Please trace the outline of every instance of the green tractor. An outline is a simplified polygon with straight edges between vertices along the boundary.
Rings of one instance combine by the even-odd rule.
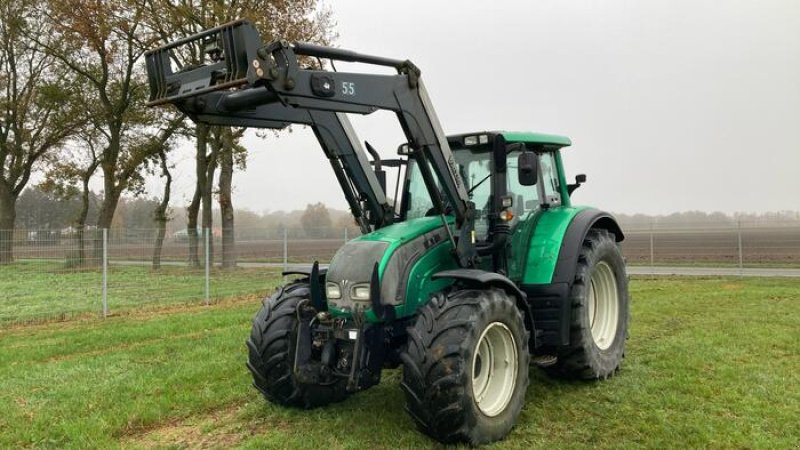
[[[464,442],[475,445],[503,439],[513,427],[524,403],[531,365],[538,365],[555,377],[602,380],[616,373],[623,359],[629,319],[629,302],[625,264],[619,245],[624,235],[612,215],[596,209],[572,205],[571,194],[586,178],[580,174],[572,185],[566,181],[560,151],[572,143],[565,137],[533,133],[479,132],[445,136],[415,65],[402,61],[305,43],[278,41],[263,45],[256,30],[246,21],[235,21],[148,52],[147,60],[151,105],[171,103],[196,121],[216,125],[280,129],[294,123],[311,126],[333,170],[363,235],[342,245],[326,268],[315,263],[307,269],[285,272],[292,280],[263,301],[247,341],[249,367],[255,387],[272,403],[307,408],[336,402],[379,383],[383,369],[401,367],[407,410],[420,430],[441,442]],[[369,144],[361,146],[346,114],[369,114],[378,110],[394,111],[407,138],[395,159],[383,160]],[[395,68],[396,74],[383,75],[323,70],[321,58]],[[176,64],[189,46],[208,55],[206,64],[180,67]],[[395,205],[387,201],[385,166],[398,171]]]

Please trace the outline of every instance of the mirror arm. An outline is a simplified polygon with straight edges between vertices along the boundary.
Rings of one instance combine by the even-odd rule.
[[[578,188],[586,181],[586,177],[585,174],[579,174],[581,175],[576,175],[575,179],[575,183],[567,185],[568,196],[569,195],[571,196],[574,191]]]

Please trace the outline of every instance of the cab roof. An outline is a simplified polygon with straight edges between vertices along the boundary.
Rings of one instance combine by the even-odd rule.
[[[572,144],[571,139],[565,136],[547,134],[531,132],[526,132],[505,131],[500,132],[506,141],[511,142],[531,143],[562,147],[570,146]]]
[[[477,143],[483,143],[488,141],[489,136],[498,135],[502,135],[507,142],[516,142],[530,144],[538,144],[550,147],[555,147],[560,148],[572,145],[570,138],[564,136],[530,132],[506,131],[483,131],[481,132],[474,132],[448,136],[447,141],[464,143],[466,139],[475,139]]]

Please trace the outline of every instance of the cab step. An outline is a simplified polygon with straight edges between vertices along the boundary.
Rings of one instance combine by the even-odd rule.
[[[537,355],[532,358],[531,363],[541,368],[549,367],[555,364],[558,360],[557,355]]]

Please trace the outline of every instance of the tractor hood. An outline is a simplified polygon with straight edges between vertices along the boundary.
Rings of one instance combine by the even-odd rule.
[[[388,226],[350,241],[341,247],[334,256],[327,271],[325,290],[328,304],[334,312],[344,313],[370,308],[370,282],[376,263],[378,268],[381,303],[385,305],[400,305],[404,303],[407,277],[412,266],[428,249],[447,240],[448,236],[440,217],[423,217]]]

